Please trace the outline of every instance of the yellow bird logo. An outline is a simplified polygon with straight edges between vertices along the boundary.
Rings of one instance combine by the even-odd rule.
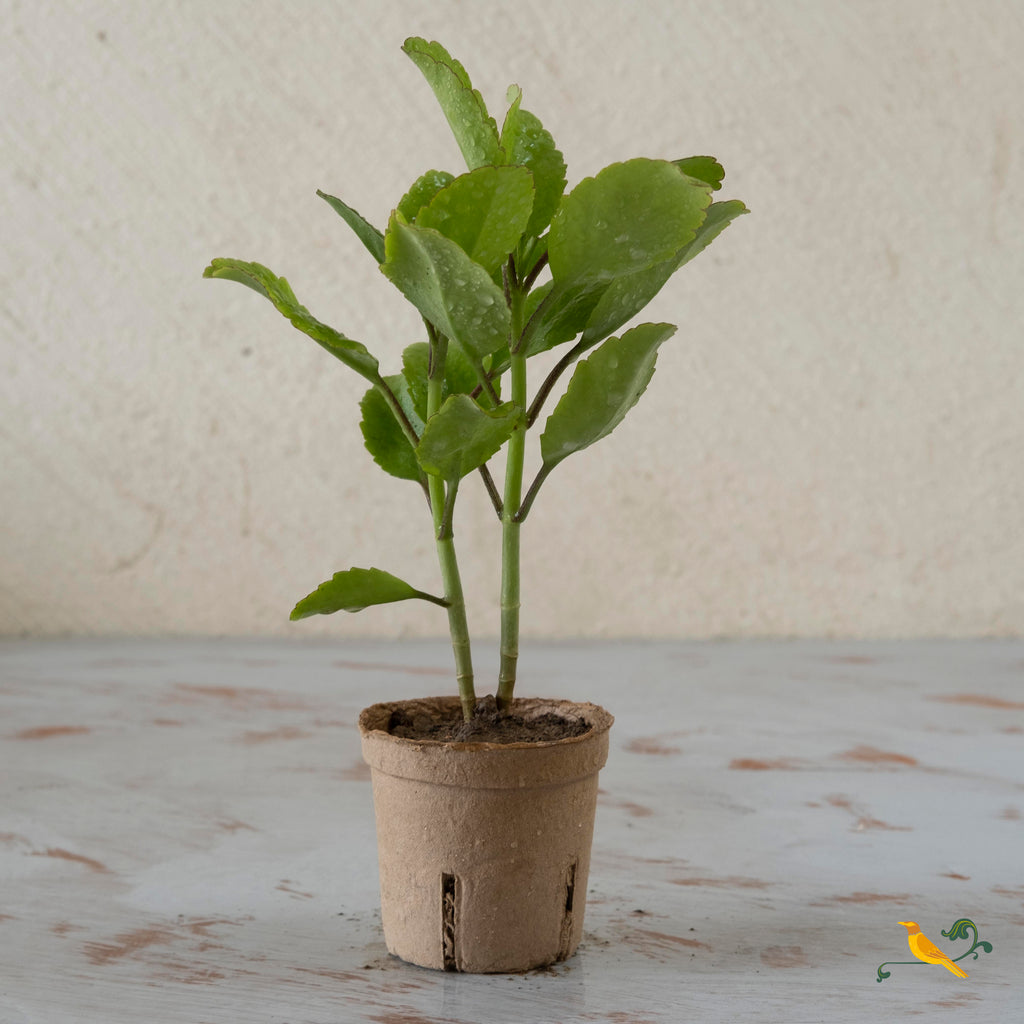
[[[924,935],[916,922],[908,921],[901,921],[900,924],[907,928],[908,936],[908,944],[911,951],[918,959],[926,963],[937,964],[945,967],[957,976],[967,978],[968,974],[959,967],[930,940]]]

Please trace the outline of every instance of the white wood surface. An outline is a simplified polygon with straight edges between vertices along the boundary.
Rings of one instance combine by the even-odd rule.
[[[373,700],[450,691],[450,653],[443,644],[122,641],[0,643],[0,1020],[5,1024],[132,1024],[547,1022],[782,1022],[923,1019],[992,1022],[1024,1019],[1024,642],[574,644],[526,646],[523,692],[595,700],[617,715],[599,810],[584,945],[574,960],[528,976],[471,977],[422,971],[388,957],[379,930],[372,806],[354,724],[359,709]],[[940,936],[959,917],[971,918],[994,951],[962,962],[971,977],[961,980],[939,967],[894,965],[889,980],[876,982],[878,964],[911,959],[900,920],[913,919],[953,957],[967,949]]]

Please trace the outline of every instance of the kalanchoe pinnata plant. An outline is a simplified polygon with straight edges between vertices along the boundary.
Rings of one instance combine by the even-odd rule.
[[[204,276],[239,281],[268,298],[287,319],[371,384],[361,403],[364,443],[379,467],[422,488],[427,497],[441,570],[443,597],[427,593],[382,570],[358,568],[338,572],[295,606],[291,619],[416,598],[446,607],[463,714],[470,719],[476,701],[467,616],[452,529],[458,492],[465,476],[478,473],[501,523],[500,661],[496,697],[500,709],[510,705],[516,680],[520,607],[520,530],[542,486],[559,462],[610,434],[639,399],[653,375],[658,349],[676,330],[670,323],[642,323],[616,335],[656,295],[671,275],[701,252],[746,208],[739,200],[711,202],[725,175],[720,163],[707,155],[673,160],[638,158],[610,165],[566,193],[566,167],[561,154],[537,117],[521,107],[522,91],[514,84],[507,92],[508,109],[500,131],[464,69],[439,43],[410,37],[403,47],[433,89],[469,169],[459,176],[431,169],[416,180],[394,209],[383,233],[340,199],[317,192],[345,220],[388,278],[422,315],[427,338],[404,349],[399,373],[385,375],[369,349],[318,320],[299,302],[286,280],[258,263],[214,258]],[[524,490],[524,458],[528,436],[564,373],[573,367],[569,383],[547,416],[540,435],[540,470]],[[529,359],[558,346],[565,352],[530,395]],[[493,479],[488,462],[503,446],[506,450],[503,488]]]

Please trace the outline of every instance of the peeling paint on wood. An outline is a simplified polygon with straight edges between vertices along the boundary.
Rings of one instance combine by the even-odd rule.
[[[931,700],[942,702],[983,708],[1003,710],[1024,710],[1024,702],[986,695],[967,693],[963,694],[931,696]]]
[[[43,851],[33,851],[31,856],[40,856],[77,863],[85,866],[92,871],[100,873],[107,873],[107,867],[95,859],[58,848],[49,848]]]
[[[811,963],[806,954],[800,946],[770,946],[763,949],[760,954],[761,962],[770,967],[788,969],[809,967]]]
[[[22,730],[14,734],[16,739],[23,740],[40,740],[60,737],[89,734],[92,730],[86,726],[58,725],[56,726],[39,726]]]
[[[919,763],[915,758],[894,752],[884,751],[869,745],[860,745],[836,756],[843,760],[879,765],[892,765],[915,766]]]
[[[801,767],[801,763],[791,758],[766,759],[760,758],[734,758],[729,764],[730,770],[749,771],[773,771],[777,770],[786,771],[797,770]]]

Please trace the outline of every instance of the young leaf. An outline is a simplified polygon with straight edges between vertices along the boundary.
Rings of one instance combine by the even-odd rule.
[[[421,481],[423,476],[416,459],[414,446],[402,428],[387,401],[377,388],[370,388],[359,403],[362,414],[360,425],[365,445],[376,463],[389,474],[401,479]],[[404,376],[394,375],[384,378],[419,436],[422,432],[424,424],[411,397],[409,387]]]
[[[521,422],[521,413],[513,403],[506,403],[492,411],[484,410],[467,395],[451,395],[438,412],[427,421],[416,454],[420,466],[427,473],[455,482],[484,463],[501,448]]]
[[[492,275],[516,246],[526,227],[533,206],[534,192],[532,175],[525,167],[498,167],[484,166],[462,175],[438,192],[426,207],[420,210],[416,219],[417,226],[434,229],[458,244],[471,259],[482,266]]]
[[[397,206],[398,213],[409,223],[413,223],[422,208],[430,203],[436,194],[454,180],[454,175],[444,171],[431,170],[422,175],[410,188]]]
[[[477,364],[483,356],[498,350],[507,343],[510,326],[510,314],[501,291],[482,267],[467,256],[460,246],[434,230],[408,224],[394,213],[386,237],[386,260],[382,267],[383,272],[436,329],[454,341]]]
[[[335,574],[332,579],[323,583],[313,592],[297,603],[290,615],[292,621],[318,614],[330,614],[340,610],[355,612],[369,606],[417,598],[447,607],[447,601],[416,589],[401,579],[376,568],[354,568]]]
[[[725,175],[724,167],[713,157],[707,156],[696,156],[672,161],[685,174],[708,184],[715,191],[719,190]]]
[[[434,92],[470,170],[485,165],[497,165],[504,162],[495,121],[489,116],[480,93],[473,89],[469,78],[462,65],[450,55],[440,43],[427,41],[417,37],[411,37],[404,42],[403,49],[421,71]]]
[[[317,189],[317,195],[324,199],[346,222],[378,263],[384,262],[384,239],[382,233],[366,221],[359,213],[337,198]]]
[[[402,354],[403,367],[402,372],[417,419],[421,423],[426,419],[429,363],[429,345],[425,342],[417,342],[407,347]],[[479,381],[476,372],[461,350],[449,345],[445,362],[442,401],[451,394],[468,394],[476,388]],[[422,433],[421,428],[417,426],[418,433]]]
[[[731,200],[712,204],[708,209],[706,217],[692,240],[670,259],[651,267],[614,280],[608,286],[590,315],[582,340],[587,347],[594,345],[631,319],[649,303],[673,274],[702,251],[737,217],[748,212],[742,201]]]
[[[711,186],[682,175],[676,167],[667,161],[640,158],[608,166],[592,178],[583,179],[562,201],[549,230],[548,252],[552,276],[557,285],[580,280],[601,281],[642,270],[674,255],[693,238],[710,202]]]
[[[289,319],[294,326],[306,334],[337,358],[368,380],[376,384],[380,379],[377,359],[360,343],[347,338],[332,328],[313,317],[305,307],[299,304],[287,281],[274,275],[269,269],[257,263],[217,257],[204,271],[204,277],[231,280],[244,284],[270,300],[282,315]]]
[[[618,337],[609,338],[587,358],[578,363],[566,391],[547,420],[540,442],[544,471],[548,471],[569,455],[586,448],[611,433],[640,398],[653,375],[658,347],[677,330],[671,324],[643,324]]]
[[[545,130],[537,117],[521,108],[522,91],[515,85],[509,91],[511,101],[501,132],[500,141],[509,165],[527,166],[533,176],[537,196],[525,233],[530,236],[539,236],[549,224],[559,205],[566,183],[566,164],[551,135]]]

